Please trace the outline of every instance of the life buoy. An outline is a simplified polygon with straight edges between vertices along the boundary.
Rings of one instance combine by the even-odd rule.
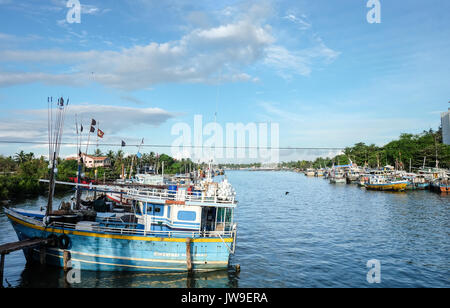
[[[65,233],[58,238],[58,247],[61,249],[67,249],[69,247],[70,243],[70,239]]]

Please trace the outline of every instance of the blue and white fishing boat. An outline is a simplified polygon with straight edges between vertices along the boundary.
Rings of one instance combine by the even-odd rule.
[[[4,209],[20,241],[35,238],[52,238],[53,245],[46,247],[44,252],[33,248],[23,250],[27,260],[44,260],[48,264],[63,267],[69,259],[79,263],[82,270],[106,271],[208,271],[228,268],[231,253],[235,252],[237,226],[234,222],[234,210],[237,204],[232,186],[226,179],[219,183],[207,179],[202,182],[203,189],[199,192],[189,192],[183,187],[175,187],[160,189],[127,188],[118,192],[131,202],[131,212],[114,212],[98,213],[80,202],[81,188],[105,192],[111,191],[112,186],[97,186],[78,183],[61,183],[56,181],[57,161],[61,140],[66,106],[62,98],[58,102],[55,116],[54,109],[49,98],[49,146],[50,168],[48,205],[44,211],[30,211],[18,209]],[[55,184],[75,185],[77,189],[76,197],[70,202],[62,202],[57,211],[53,211],[53,199]],[[81,170],[79,162],[79,175]]]
[[[183,198],[167,190],[153,191],[129,190],[126,197],[133,200],[135,213],[97,213],[92,220],[92,214],[81,211],[65,215],[54,215],[46,216],[44,212],[5,209],[5,213],[10,220],[19,239],[42,238],[55,237],[57,245],[47,248],[46,263],[62,267],[64,252],[69,251],[72,260],[80,262],[81,268],[86,270],[109,271],[186,271],[188,259],[186,245],[190,245],[193,270],[201,271],[223,269],[228,267],[230,255],[234,253],[236,242],[236,225],[232,219],[236,205],[233,194],[224,195],[232,189],[226,181],[218,185],[217,195],[209,196],[187,195]],[[39,250],[25,251],[25,257],[40,260]]]

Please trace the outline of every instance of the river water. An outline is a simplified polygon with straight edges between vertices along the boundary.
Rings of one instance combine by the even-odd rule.
[[[322,178],[308,178],[301,174],[290,172],[274,172],[228,171],[226,175],[235,188],[239,202],[235,215],[238,226],[238,235],[236,253],[231,259],[231,264],[241,264],[240,274],[231,270],[200,274],[190,278],[183,274],[125,273],[94,272],[82,271],[80,284],[74,284],[70,287],[248,287],[450,287],[450,195],[441,195],[427,191],[418,191],[403,193],[392,193],[367,191],[355,185],[331,184]],[[22,252],[16,252],[6,256],[4,286],[23,287],[67,287],[62,269],[47,266],[27,265]],[[16,235],[4,214],[0,210],[0,244],[17,240]],[[367,280],[368,260],[379,260],[381,283],[370,284]],[[19,208],[36,209],[45,205],[46,198],[41,197],[12,205]]]

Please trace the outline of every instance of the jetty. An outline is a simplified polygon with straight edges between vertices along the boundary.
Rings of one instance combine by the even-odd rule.
[[[45,259],[45,246],[49,244],[55,240],[52,238],[36,238],[30,239],[0,245],[0,252],[1,256],[0,267],[0,288],[3,287],[3,278],[5,258],[6,255],[12,252],[29,248],[37,247],[37,246],[41,247],[41,254]]]

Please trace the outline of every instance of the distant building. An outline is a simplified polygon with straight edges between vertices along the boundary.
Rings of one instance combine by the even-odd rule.
[[[441,121],[442,129],[443,143],[447,145],[450,145],[450,109],[449,107],[448,111],[441,114]]]
[[[111,162],[109,158],[107,157],[98,157],[87,155],[83,153],[82,156],[83,162],[85,166],[85,167],[89,168],[102,167],[107,167],[111,166]]]

